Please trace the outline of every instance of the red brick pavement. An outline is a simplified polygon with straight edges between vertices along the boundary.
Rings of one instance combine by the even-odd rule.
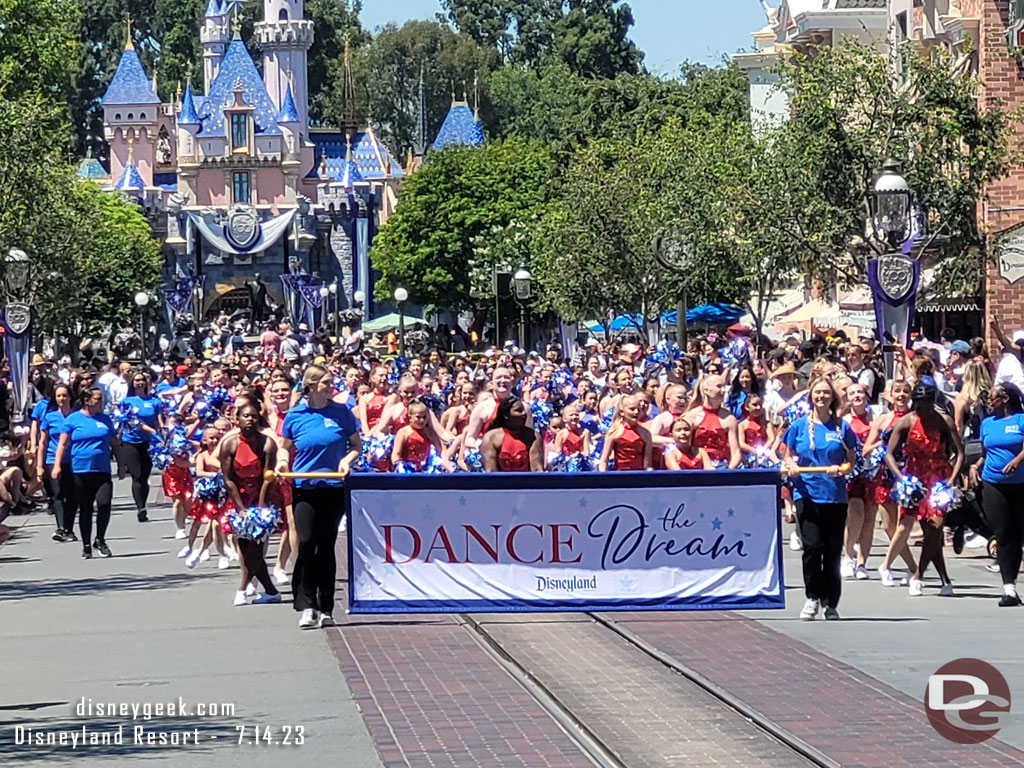
[[[921,701],[751,619],[736,615],[703,613],[648,614],[626,613],[607,616],[651,645],[694,670],[801,739],[846,766],[870,768],[881,766],[946,766],[955,767],[1024,765],[1024,753],[993,738],[979,745],[956,745],[940,737],[928,723]]]
[[[467,767],[567,768],[593,766],[577,747],[521,686],[499,667],[465,630],[452,622],[414,622],[409,625],[396,623],[374,624],[354,623],[329,631],[329,640],[386,768]]]

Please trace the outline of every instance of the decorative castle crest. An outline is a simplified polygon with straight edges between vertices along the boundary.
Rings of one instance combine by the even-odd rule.
[[[228,213],[224,228],[225,237],[234,247],[241,251],[246,251],[259,239],[261,226],[259,218],[255,210],[251,206],[235,205]]]

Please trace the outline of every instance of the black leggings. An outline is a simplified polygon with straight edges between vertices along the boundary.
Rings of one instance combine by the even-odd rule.
[[[74,495],[78,505],[80,534],[83,545],[88,546],[91,542],[94,504],[96,513],[96,541],[105,541],[105,534],[110,520],[112,500],[112,478],[109,472],[91,472],[73,474]]]
[[[803,547],[802,562],[806,597],[817,600],[836,609],[841,595],[840,557],[843,547],[847,510],[847,503],[821,503],[806,498],[795,501],[796,513]]]
[[[44,468],[44,485],[47,495],[52,502],[58,530],[69,532],[73,530],[76,515],[77,505],[70,465],[63,465],[59,480],[54,480],[51,475],[53,464],[47,464]]]
[[[268,595],[274,595],[279,592],[270,578],[265,558],[262,544],[248,539],[238,538],[236,540],[241,556],[243,573],[242,577],[245,582],[254,577],[259,581]]]
[[[336,575],[335,547],[340,521],[344,512],[344,490],[339,487],[304,488],[295,488],[293,499],[293,515],[298,538],[298,550],[293,575],[293,603],[295,610],[315,609],[327,613],[333,612]]]
[[[997,550],[996,555],[1003,584],[1015,584],[1020,569],[1022,558],[1022,545],[1024,538],[1024,484],[992,483],[984,481],[983,499],[985,516],[995,535]]]
[[[126,443],[122,447],[122,454],[124,458],[127,470],[132,479],[132,496],[138,513],[145,510],[149,492],[149,480],[152,469],[152,463],[148,448],[148,443]]]
[[[920,524],[923,535],[922,545],[918,568],[918,573],[923,580],[928,564],[934,565],[935,569],[944,585],[951,582],[945,565],[943,552],[944,542],[944,534],[941,526],[935,526],[927,519],[921,519]]]

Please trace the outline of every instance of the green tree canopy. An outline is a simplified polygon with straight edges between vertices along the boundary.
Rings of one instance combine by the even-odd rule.
[[[453,147],[429,154],[429,162],[403,185],[401,205],[374,239],[370,260],[382,274],[376,290],[388,296],[396,285],[407,287],[413,302],[455,309],[474,307],[487,297],[473,293],[474,275],[489,274],[509,226],[518,221],[530,221],[545,201],[552,168],[548,153],[541,143],[513,137],[489,142],[478,148]]]

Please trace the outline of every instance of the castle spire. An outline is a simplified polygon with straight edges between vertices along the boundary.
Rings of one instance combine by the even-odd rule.
[[[342,114],[342,129],[357,129],[354,83],[351,66],[350,47],[350,35],[346,31],[344,42],[343,71]]]
[[[131,29],[132,20],[130,15],[126,15],[126,39],[125,50],[134,50],[134,46],[132,38]]]
[[[479,90],[478,73],[474,70],[474,120],[479,121]]]

